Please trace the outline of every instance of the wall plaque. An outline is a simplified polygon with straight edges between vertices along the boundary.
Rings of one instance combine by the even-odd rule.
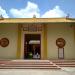
[[[59,38],[56,40],[56,44],[58,47],[58,58],[60,59],[64,59],[64,47],[66,43],[66,42],[63,38]]]
[[[65,46],[66,42],[63,38],[58,38],[56,41],[56,46],[57,44],[58,48],[63,48]]]
[[[2,38],[0,41],[0,45],[3,47],[7,47],[9,44],[9,40],[6,38]]]

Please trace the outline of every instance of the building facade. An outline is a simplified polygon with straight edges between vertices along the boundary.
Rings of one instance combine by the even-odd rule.
[[[36,18],[20,19],[7,19],[3,18],[5,19],[0,19],[0,59],[75,59],[75,19],[67,18]]]

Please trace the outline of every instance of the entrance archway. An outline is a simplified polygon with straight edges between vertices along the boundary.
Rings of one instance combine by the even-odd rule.
[[[26,44],[25,39],[25,34],[28,38],[30,35],[33,37],[32,35],[34,35],[34,37],[39,36],[40,38],[40,40],[38,38],[37,40],[35,38],[35,40],[31,38],[29,39],[31,39],[35,42],[36,41],[38,42],[39,40],[40,42],[41,43],[37,46],[41,45],[40,46],[39,49],[40,47],[40,58],[38,59],[46,59],[47,53],[46,55],[47,52],[46,43],[47,45],[46,40],[47,42],[45,30],[43,29],[46,29],[45,25],[41,24],[37,24],[39,23],[35,24],[25,24],[24,26],[24,24],[20,26],[22,27],[21,32],[21,49],[20,58],[22,59],[28,59],[28,57],[26,58],[25,54],[27,53],[25,53],[26,51],[25,45],[26,47],[25,42]],[[30,55],[32,55],[31,52]],[[27,44],[28,44],[28,43],[27,42]]]

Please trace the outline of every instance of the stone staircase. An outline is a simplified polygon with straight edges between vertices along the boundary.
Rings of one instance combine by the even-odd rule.
[[[75,60],[0,60],[0,69],[54,69],[58,70],[62,68],[63,67],[75,67]]]
[[[75,67],[75,60],[51,60],[51,61],[60,67]]]
[[[56,70],[60,69],[62,69],[50,61],[48,60],[5,60],[7,61],[3,60],[0,60],[0,69],[58,69]]]

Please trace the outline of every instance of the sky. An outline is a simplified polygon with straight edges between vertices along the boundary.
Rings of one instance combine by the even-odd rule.
[[[36,17],[37,18],[63,18],[67,16],[69,13],[69,17],[71,18],[75,18],[75,0],[0,0],[0,15],[1,15],[5,18],[33,18],[34,14]]]

